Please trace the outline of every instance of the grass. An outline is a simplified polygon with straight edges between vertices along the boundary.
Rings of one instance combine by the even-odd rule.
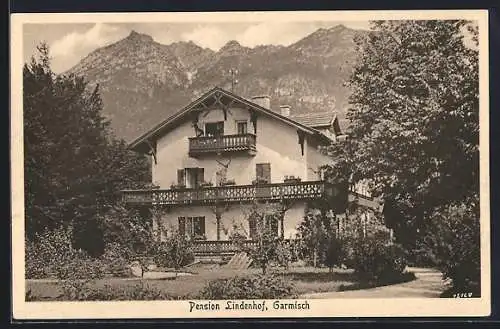
[[[384,286],[401,283],[409,282],[416,279],[415,273],[410,272],[403,273],[400,277],[394,278],[389,282],[366,281],[355,282],[349,285],[341,285],[337,291],[345,291],[354,290],[367,289]]]
[[[211,280],[242,276],[253,275],[261,273],[260,269],[252,268],[242,271],[221,268],[217,269],[200,267],[195,269],[190,269],[190,272],[197,273],[191,276],[180,276],[175,279],[144,280],[144,284],[152,288],[159,289],[172,296],[189,298],[196,295]],[[337,291],[344,285],[352,284],[355,282],[353,276],[352,271],[346,270],[336,270],[330,274],[327,268],[297,267],[285,271],[278,269],[273,270],[293,281],[296,295],[315,292],[320,292]],[[61,293],[60,285],[57,281],[27,280],[26,287],[26,291],[31,291],[34,300],[55,300]],[[132,287],[141,282],[141,278],[130,278],[126,279],[118,278],[106,278],[96,281],[95,287],[103,287],[107,285],[114,287]]]

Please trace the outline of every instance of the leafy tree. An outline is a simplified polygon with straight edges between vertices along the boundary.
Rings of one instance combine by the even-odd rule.
[[[316,267],[323,261],[325,251],[327,248],[329,236],[329,230],[330,224],[320,212],[316,212],[312,210],[309,210],[304,217],[304,219],[298,227],[298,233],[301,245],[301,250],[304,257],[312,261],[313,266]]]
[[[281,205],[267,204],[260,204],[256,202],[252,206],[248,219],[255,228],[252,240],[256,242],[255,246],[250,247],[240,246],[242,250],[248,253],[254,264],[257,264],[261,269],[263,274],[266,274],[268,267],[274,262],[283,262],[286,266],[287,258],[284,253],[284,243],[283,238],[278,236],[278,227],[282,209]]]
[[[343,172],[354,181],[369,179],[374,196],[384,195],[385,203],[384,211],[387,225],[395,229],[395,237],[409,249],[414,248],[416,241],[427,233],[429,218],[436,208],[446,204],[458,203],[479,191],[479,173],[478,66],[477,29],[473,28],[470,22],[449,20],[435,21],[377,21],[372,23],[372,31],[364,38],[357,40],[357,48],[361,56],[349,82],[352,92],[348,117],[351,122],[347,132],[349,137],[346,142],[332,146],[329,151],[335,160],[330,172]],[[473,37],[470,46],[463,41],[467,28]]]
[[[166,233],[164,239],[159,243],[157,252],[155,258],[157,264],[172,267],[176,270],[176,275],[177,277],[177,272],[181,267],[193,262],[194,260],[194,256],[192,250],[192,241],[188,239],[177,231],[176,231]]]
[[[104,251],[104,227],[103,216],[114,207],[119,199],[119,190],[124,187],[137,187],[148,179],[147,160],[128,151],[124,142],[115,139],[109,130],[109,123],[102,115],[102,104],[99,93],[99,86],[91,89],[82,77],[55,75],[50,68],[49,48],[45,43],[38,46],[39,58],[31,60],[23,69],[24,132],[25,168],[26,231],[28,239],[34,239],[37,232],[54,229],[60,226],[71,227],[73,231],[73,243],[76,248],[83,248],[95,257]]]

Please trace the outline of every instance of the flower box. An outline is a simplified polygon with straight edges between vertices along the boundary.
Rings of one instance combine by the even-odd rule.
[[[173,190],[181,190],[186,189],[186,185],[182,185],[172,184],[170,188]]]
[[[260,178],[258,178],[252,181],[253,186],[254,185],[258,185],[267,184],[269,183],[266,179]]]
[[[195,235],[193,238],[194,241],[202,241],[207,240],[206,235]]]
[[[301,182],[301,178],[300,177],[290,176],[285,176],[284,178],[284,182],[287,183],[296,183]]]

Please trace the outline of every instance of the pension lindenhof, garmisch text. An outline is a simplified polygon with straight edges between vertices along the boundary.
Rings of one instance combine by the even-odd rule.
[[[265,301],[236,301],[231,300],[223,302],[215,302],[209,301],[199,302],[189,301],[189,312],[202,311],[238,310],[245,310],[268,311],[269,309],[274,310],[299,310],[310,309],[310,304],[306,301],[296,301],[290,302],[275,300],[268,303]]]

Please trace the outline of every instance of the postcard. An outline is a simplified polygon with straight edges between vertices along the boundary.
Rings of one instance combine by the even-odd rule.
[[[391,317],[488,316],[491,308],[490,269],[488,13],[482,10],[410,11],[318,11],[260,12],[12,14],[11,19],[11,120],[13,315],[15,319],[238,318]]]

